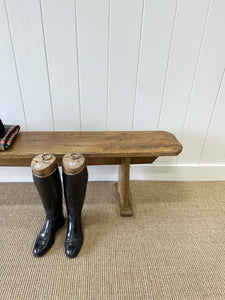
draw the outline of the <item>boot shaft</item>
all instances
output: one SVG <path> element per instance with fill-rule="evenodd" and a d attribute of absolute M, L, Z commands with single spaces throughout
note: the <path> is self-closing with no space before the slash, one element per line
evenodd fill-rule
<path fill-rule="evenodd" d="M 46 155 L 48 159 L 45 161 L 45 156 L 42 154 L 37 156 L 33 159 L 31 164 L 32 168 L 33 178 L 34 183 L 37 189 L 45 210 L 47 218 L 62 215 L 62 188 L 59 171 L 57 166 L 55 157 L 51 155 L 47 154 Z"/>
<path fill-rule="evenodd" d="M 64 192 L 65 199 L 67 210 L 69 210 L 71 214 L 73 213 L 79 215 L 83 207 L 83 205 L 86 193 L 87 184 L 88 178 L 88 174 L 86 166 L 85 167 L 81 172 L 81 173 L 74 175 L 69 175 L 63 172 Z"/>

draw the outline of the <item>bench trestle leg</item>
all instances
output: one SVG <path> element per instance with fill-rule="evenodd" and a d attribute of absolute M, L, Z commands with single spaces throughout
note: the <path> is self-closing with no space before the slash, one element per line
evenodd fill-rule
<path fill-rule="evenodd" d="M 125 217 L 129 216 L 133 216 L 133 212 L 132 207 L 130 201 L 130 190 L 129 186 L 130 168 L 130 158 L 123 158 L 122 163 L 119 167 L 119 174 L 118 183 L 115 184 L 116 194 L 118 199 L 120 211 L 120 215 Z"/>

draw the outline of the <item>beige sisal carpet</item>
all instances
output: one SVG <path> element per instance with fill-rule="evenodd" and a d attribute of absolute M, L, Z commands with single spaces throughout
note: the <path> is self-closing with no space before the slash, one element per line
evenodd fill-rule
<path fill-rule="evenodd" d="M 64 242 L 66 231 L 66 226 L 58 233 L 55 244 L 49 253 L 42 258 L 36 258 L 32 256 L 32 250 L 35 239 L 44 222 L 43 209 L 33 183 L 0 183 L 0 299 L 79 299 L 87 300 L 110 299 L 114 300 L 125 299 L 179 299 L 196 299 L 209 300 L 225 299 L 225 182 L 157 182 L 135 181 L 131 183 L 132 200 L 135 216 L 131 218 L 121 218 L 114 195 L 114 188 L 112 182 L 89 183 L 83 214 L 84 244 L 79 256 L 72 260 L 65 257 L 64 252 Z"/>

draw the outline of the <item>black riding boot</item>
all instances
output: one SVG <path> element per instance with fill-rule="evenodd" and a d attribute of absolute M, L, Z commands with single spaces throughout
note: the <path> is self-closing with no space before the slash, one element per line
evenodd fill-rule
<path fill-rule="evenodd" d="M 63 172 L 64 192 L 67 209 L 68 221 L 67 233 L 65 245 L 65 250 L 67 257 L 73 258 L 78 255 L 83 243 L 83 238 L 81 218 L 81 214 L 85 196 L 88 178 L 88 173 L 84 158 L 81 154 L 73 153 L 71 154 L 66 154 L 63 158 Z"/>
<path fill-rule="evenodd" d="M 42 230 L 38 236 L 35 243 L 33 251 L 34 256 L 40 257 L 44 255 L 51 247 L 54 244 L 56 232 L 64 225 L 65 221 L 63 214 L 62 205 L 62 189 L 60 177 L 58 167 L 56 162 L 56 158 L 50 154 L 41 154 L 33 158 L 31 165 L 33 173 L 33 179 L 43 204 L 45 210 L 46 216 L 46 221 L 44 226 Z"/>

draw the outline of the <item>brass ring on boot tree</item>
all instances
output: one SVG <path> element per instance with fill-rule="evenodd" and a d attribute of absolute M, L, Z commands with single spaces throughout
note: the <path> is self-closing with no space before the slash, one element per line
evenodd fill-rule
<path fill-rule="evenodd" d="M 52 154 L 48 153 L 46 154 L 42 154 L 42 159 L 45 161 L 47 161 L 51 159 L 52 158 Z"/>
<path fill-rule="evenodd" d="M 49 153 L 43 153 L 36 156 L 32 159 L 31 166 L 33 174 L 38 177 L 46 177 L 54 173 L 56 170 L 58 166 L 57 165 L 56 157 L 53 155 Z"/>
<path fill-rule="evenodd" d="M 81 154 L 79 153 L 71 153 L 71 156 L 73 160 L 81 158 Z"/>
<path fill-rule="evenodd" d="M 64 172 L 69 175 L 75 175 L 81 172 L 85 167 L 85 159 L 83 155 L 79 153 L 69 153 L 65 154 L 62 161 L 63 169 Z"/>

